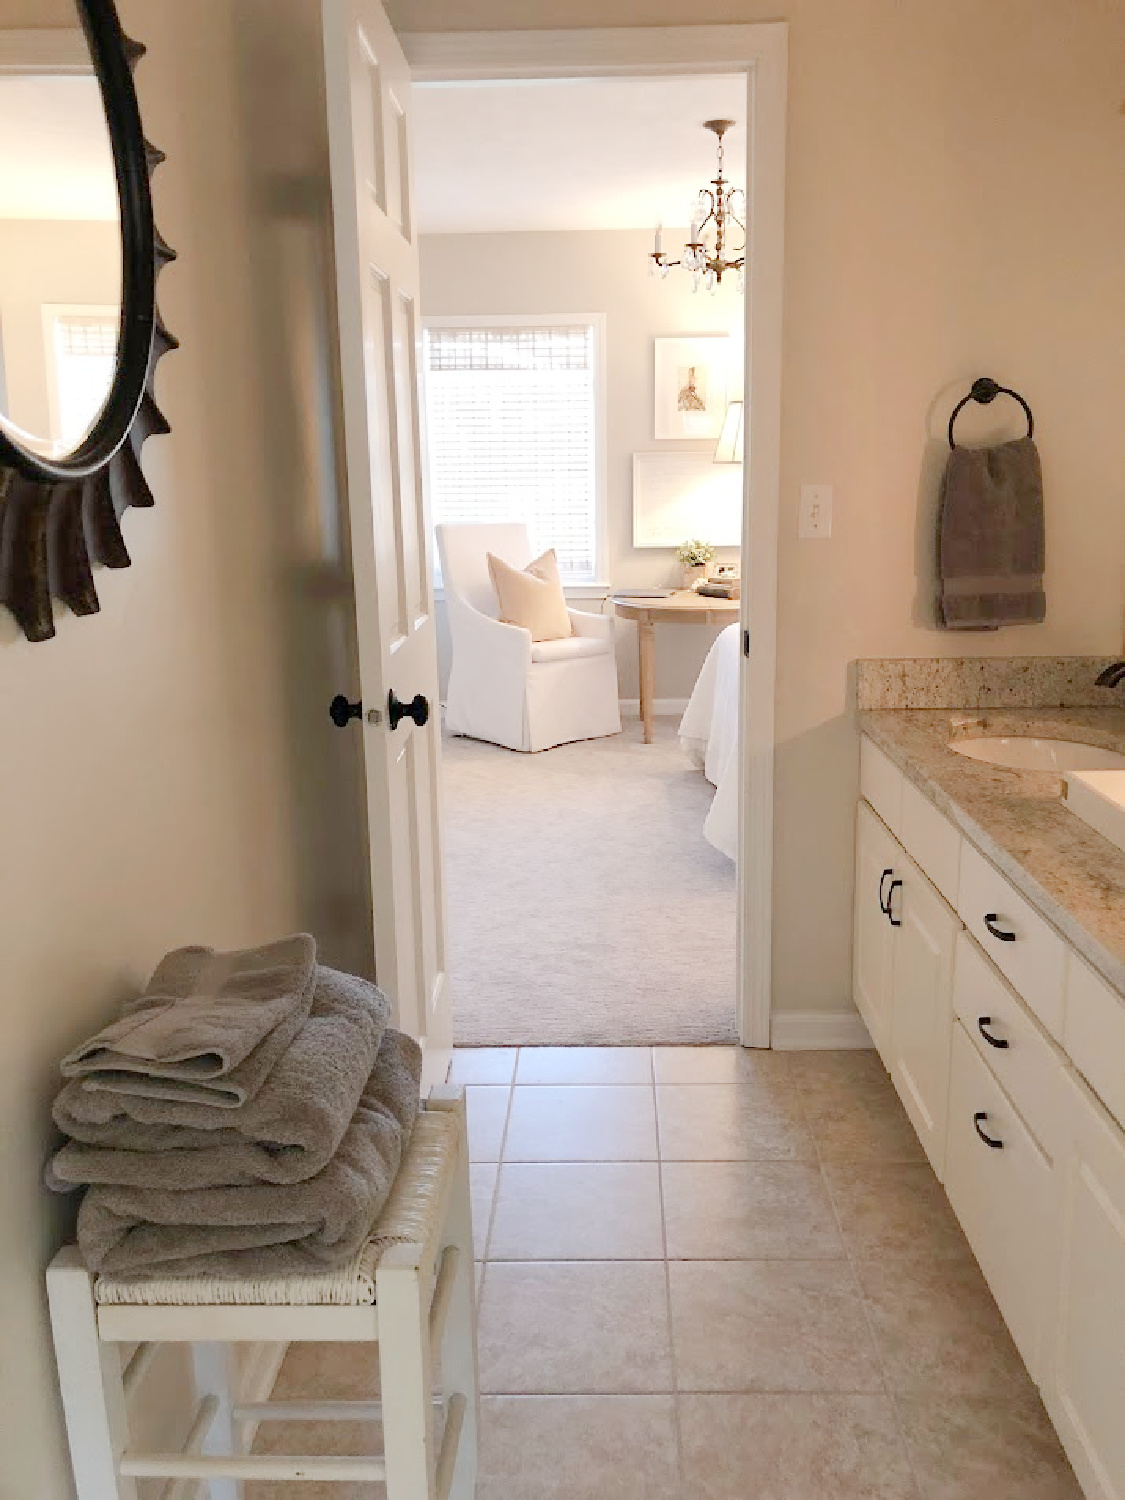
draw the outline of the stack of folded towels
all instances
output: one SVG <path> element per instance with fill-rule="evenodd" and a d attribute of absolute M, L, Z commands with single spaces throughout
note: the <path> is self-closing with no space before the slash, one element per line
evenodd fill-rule
<path fill-rule="evenodd" d="M 325 1271 L 349 1261 L 366 1241 L 389 1193 L 418 1112 L 421 1054 L 414 1040 L 387 1026 L 389 1004 L 374 984 L 317 965 L 314 939 L 299 935 L 259 948 L 223 953 L 196 946 L 172 951 L 160 962 L 143 995 L 125 1005 L 119 1018 L 63 1059 L 64 1085 L 54 1104 L 54 1120 L 69 1139 L 47 1166 L 48 1185 L 61 1192 L 86 1187 L 78 1215 L 78 1240 L 87 1264 L 94 1271 L 122 1275 L 265 1277 Z"/>

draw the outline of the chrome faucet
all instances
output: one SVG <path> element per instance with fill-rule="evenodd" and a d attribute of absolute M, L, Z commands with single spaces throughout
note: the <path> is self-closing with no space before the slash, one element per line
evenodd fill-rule
<path fill-rule="evenodd" d="M 1112 664 L 1101 672 L 1096 679 L 1096 685 L 1106 687 L 1115 687 L 1125 680 L 1125 661 L 1119 661 Z"/>

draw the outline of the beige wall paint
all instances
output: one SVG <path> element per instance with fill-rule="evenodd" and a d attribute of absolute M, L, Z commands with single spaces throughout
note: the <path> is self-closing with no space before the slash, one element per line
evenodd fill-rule
<path fill-rule="evenodd" d="M 0 614 L 0 1153 L 0 1317 L 6 1353 L 0 1378 L 0 1496 L 7 1500 L 63 1500 L 70 1490 L 42 1292 L 42 1269 L 71 1224 L 71 1203 L 45 1194 L 40 1173 L 53 1138 L 48 1114 L 58 1056 L 107 1019 L 167 946 L 191 940 L 233 945 L 310 925 L 330 958 L 359 968 L 371 962 L 362 811 L 356 787 L 358 738 L 333 731 L 325 713 L 330 692 L 353 685 L 350 585 L 335 488 L 326 192 L 317 13 L 301 0 L 121 0 L 123 24 L 150 47 L 136 74 L 148 133 L 169 155 L 154 187 L 158 224 L 181 258 L 161 276 L 160 303 L 183 348 L 160 365 L 158 391 L 174 432 L 145 446 L 157 507 L 125 517 L 132 569 L 97 575 L 103 613 L 80 622 L 61 614 L 56 640 L 30 647 Z M 0 25 L 40 23 L 47 13 L 0 0 Z"/>
<path fill-rule="evenodd" d="M 847 693 L 848 662 L 862 656 L 1115 652 L 1121 648 L 1125 595 L 1125 370 L 1120 341 L 1125 319 L 1125 119 L 1121 115 L 1125 13 L 1119 1 L 976 0 L 704 0 L 389 0 L 400 30 L 657 25 L 786 19 L 790 26 L 784 339 L 775 889 L 775 1004 L 783 1009 L 840 1009 L 849 1006 L 852 849 L 858 758 Z M 945 419 L 957 395 L 981 372 L 1021 388 L 1035 409 L 1048 498 L 1048 623 L 981 636 L 944 635 L 931 627 L 929 560 Z M 837 510 L 831 542 L 797 542 L 796 509 L 801 482 L 833 483 Z"/>
<path fill-rule="evenodd" d="M 42 308 L 46 303 L 116 306 L 120 300 L 120 247 L 118 226 L 109 222 L 0 220 L 0 344 L 3 366 L 4 413 L 24 430 L 44 439 L 52 434 L 48 366 Z"/>
<path fill-rule="evenodd" d="M 600 574 L 613 587 L 679 586 L 680 570 L 672 551 L 632 547 L 632 455 L 639 451 L 713 452 L 714 442 L 656 442 L 654 438 L 654 337 L 661 335 L 719 332 L 731 334 L 732 367 L 741 365 L 743 301 L 732 284 L 715 295 L 693 294 L 685 274 L 673 272 L 663 281 L 647 276 L 645 267 L 653 238 L 646 232 L 516 233 L 425 236 L 420 239 L 423 313 L 432 316 L 584 314 L 603 313 L 606 319 L 606 375 L 608 552 Z M 687 698 L 716 631 L 707 627 L 659 628 L 656 692 L 662 698 Z M 623 698 L 637 698 L 636 626 L 618 621 L 619 684 Z M 448 643 L 442 630 L 443 684 L 448 670 Z M 575 600 L 576 608 L 597 611 L 598 601 Z M 677 245 L 676 232 L 668 230 L 665 244 Z M 721 560 L 733 559 L 738 553 L 723 551 Z"/>

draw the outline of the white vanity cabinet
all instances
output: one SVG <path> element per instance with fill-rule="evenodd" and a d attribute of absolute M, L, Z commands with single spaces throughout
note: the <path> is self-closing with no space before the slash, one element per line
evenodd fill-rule
<path fill-rule="evenodd" d="M 944 1179 L 955 949 L 961 922 L 914 862 L 904 852 L 901 888 L 890 898 L 895 938 L 890 1054 L 885 1060 L 897 1091 L 939 1179 Z"/>
<path fill-rule="evenodd" d="M 1067 1079 L 1065 1142 L 1057 1167 L 1057 1233 L 1055 1239 L 1056 1272 L 1048 1305 L 1051 1343 L 1042 1389 L 1044 1401 L 1089 1500 L 1125 1500 L 1125 1134 L 1078 1079 L 1071 1074 Z"/>
<path fill-rule="evenodd" d="M 1089 967 L 1051 923 L 895 763 L 865 736 L 861 742 L 861 799 L 857 821 L 854 987 L 856 1004 L 963 1228 L 1089 1500 L 1125 1500 L 1125 998 Z"/>

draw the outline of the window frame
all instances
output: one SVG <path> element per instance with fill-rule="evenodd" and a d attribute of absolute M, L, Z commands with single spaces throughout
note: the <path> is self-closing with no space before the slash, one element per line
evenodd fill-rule
<path fill-rule="evenodd" d="M 529 313 L 518 314 L 422 315 L 421 334 L 423 341 L 430 329 L 509 329 L 590 326 L 593 331 L 594 451 L 594 578 L 587 580 L 563 581 L 564 593 L 570 598 L 605 598 L 612 586 L 605 580 L 608 563 L 608 506 L 606 314 L 601 312 L 551 313 Z M 431 531 L 434 524 L 429 478 L 429 440 L 427 435 L 423 457 L 426 470 L 427 509 Z M 435 546 L 433 554 L 433 576 L 435 599 L 444 600 L 444 590 Z M 425 401 L 429 363 L 422 348 L 419 361 Z"/>
<path fill-rule="evenodd" d="M 61 319 L 72 317 L 112 322 L 120 329 L 121 310 L 119 305 L 90 303 L 41 303 L 41 310 L 51 444 L 57 449 L 62 444 L 58 357 L 55 334 L 56 325 Z M 109 386 L 105 394 L 108 398 Z"/>

